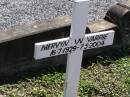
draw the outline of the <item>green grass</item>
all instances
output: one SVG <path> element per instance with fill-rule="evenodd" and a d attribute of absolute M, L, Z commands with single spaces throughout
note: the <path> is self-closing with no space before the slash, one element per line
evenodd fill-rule
<path fill-rule="evenodd" d="M 105 57 L 100 57 L 98 56 L 95 58 L 90 59 L 91 61 L 86 63 L 88 65 L 89 63 L 89 66 L 83 66 L 85 67 L 81 69 L 81 75 L 79 89 L 78 93 L 80 97 L 130 97 L 130 57 L 128 54 L 124 56 L 116 58 Z M 28 77 L 23 79 L 25 80 L 20 80 L 13 83 L 8 84 L 4 84 L 0 86 L 0 94 L 2 95 L 6 95 L 6 97 L 62 97 L 63 95 L 63 89 L 65 76 L 64 70 L 59 71 L 58 72 L 56 68 L 52 68 L 53 72 L 54 73 L 50 72 L 33 76 L 34 77 Z M 92 61 L 92 60 L 94 59 L 94 61 Z"/>

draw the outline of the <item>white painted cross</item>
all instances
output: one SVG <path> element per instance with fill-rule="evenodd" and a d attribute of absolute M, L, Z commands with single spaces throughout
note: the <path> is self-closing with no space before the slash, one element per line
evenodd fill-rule
<path fill-rule="evenodd" d="M 67 65 L 66 77 L 65 86 L 65 92 L 64 97 L 77 97 L 78 83 L 79 83 L 80 75 L 80 71 L 82 60 L 83 50 L 91 49 L 93 48 L 97 48 L 105 46 L 112 45 L 113 44 L 114 34 L 115 33 L 113 30 L 101 32 L 88 34 L 85 35 L 85 32 L 88 19 L 89 0 L 75 0 L 74 5 L 71 28 L 70 37 L 60 39 L 49 41 L 42 42 L 38 43 L 35 44 L 35 50 L 34 55 L 35 59 L 40 59 L 55 56 L 63 54 L 68 54 Z"/>

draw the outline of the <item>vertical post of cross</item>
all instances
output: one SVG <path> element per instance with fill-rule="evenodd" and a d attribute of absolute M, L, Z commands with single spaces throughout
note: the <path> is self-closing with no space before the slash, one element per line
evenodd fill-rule
<path fill-rule="evenodd" d="M 79 50 L 75 50 L 77 51 L 69 54 L 68 55 L 67 62 L 67 66 L 66 77 L 65 86 L 64 97 L 77 97 L 77 95 L 78 85 L 80 77 L 80 72 L 82 61 L 83 50 L 77 49 Z M 89 4 L 89 0 L 74 0 L 74 5 L 72 17 L 71 31 L 70 34 L 70 43 L 73 44 L 74 44 L 74 40 L 77 39 L 83 38 L 85 37 L 85 33 L 86 27 L 88 20 L 88 12 Z"/>

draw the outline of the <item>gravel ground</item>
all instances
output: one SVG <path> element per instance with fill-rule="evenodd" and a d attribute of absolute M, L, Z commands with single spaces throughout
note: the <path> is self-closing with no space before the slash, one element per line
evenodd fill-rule
<path fill-rule="evenodd" d="M 0 31 L 5 31 L 16 26 L 17 25 L 27 25 L 27 26 L 33 23 L 34 22 L 39 21 L 43 21 L 48 19 L 52 19 L 56 17 L 61 16 L 67 15 L 71 16 L 72 12 L 73 0 L 0 0 Z M 90 0 L 90 6 L 89 19 L 90 21 L 94 20 L 101 19 L 103 18 L 106 12 L 110 6 L 117 2 L 128 1 L 126 0 Z"/>

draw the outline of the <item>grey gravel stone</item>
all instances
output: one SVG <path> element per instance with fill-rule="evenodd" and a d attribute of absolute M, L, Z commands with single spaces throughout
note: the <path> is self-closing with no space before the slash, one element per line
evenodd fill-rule
<path fill-rule="evenodd" d="M 73 0 L 0 0 L 0 31 L 5 31 L 16 26 L 17 25 L 27 25 L 27 26 L 37 21 L 42 21 L 55 18 L 55 17 L 67 15 L 71 16 L 72 14 L 72 12 Z M 98 20 L 98 19 L 102 19 L 110 6 L 111 6 L 117 2 L 128 1 L 126 0 L 90 0 L 90 6 L 89 17 L 89 21 Z"/>

